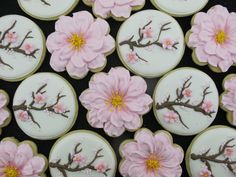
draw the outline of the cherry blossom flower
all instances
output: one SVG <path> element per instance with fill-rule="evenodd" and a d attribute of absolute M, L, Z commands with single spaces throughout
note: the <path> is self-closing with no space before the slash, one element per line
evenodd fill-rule
<path fill-rule="evenodd" d="M 192 90 L 190 89 L 185 89 L 182 94 L 185 96 L 183 97 L 191 97 L 192 95 Z"/>
<path fill-rule="evenodd" d="M 164 120 L 169 123 L 174 123 L 178 122 L 179 118 L 178 114 L 173 111 L 169 111 L 165 113 L 164 116 Z"/>
<path fill-rule="evenodd" d="M 35 50 L 32 44 L 27 43 L 23 45 L 22 48 L 25 52 L 25 53 L 29 55 L 30 54 Z"/>
<path fill-rule="evenodd" d="M 99 161 L 95 166 L 95 170 L 96 168 L 97 172 L 102 173 L 106 172 L 107 168 L 107 164 L 103 161 Z"/>
<path fill-rule="evenodd" d="M 225 147 L 224 156 L 229 158 L 233 156 L 234 154 L 234 149 L 230 147 L 227 147 L 226 149 Z"/>
<path fill-rule="evenodd" d="M 80 165 L 84 165 L 86 162 L 86 157 L 80 153 L 76 154 L 73 156 L 73 162 Z"/>
<path fill-rule="evenodd" d="M 201 176 L 199 177 L 212 177 L 212 175 L 211 170 L 210 172 L 206 166 L 201 170 L 199 175 Z"/>
<path fill-rule="evenodd" d="M 30 117 L 27 111 L 20 110 L 17 114 L 17 118 L 22 121 L 24 122 L 30 119 Z"/>
<path fill-rule="evenodd" d="M 167 38 L 166 40 L 165 38 L 162 44 L 162 47 L 165 49 L 172 50 L 173 48 L 173 44 L 174 46 L 175 41 L 171 40 L 173 39 Z"/>
<path fill-rule="evenodd" d="M 126 55 L 127 60 L 128 62 L 133 64 L 134 63 L 138 61 L 138 57 L 136 53 L 137 52 L 132 51 Z"/>
<path fill-rule="evenodd" d="M 10 43 L 14 43 L 17 42 L 18 37 L 17 33 L 13 32 L 8 32 L 5 36 L 5 38 L 6 42 Z"/>
<path fill-rule="evenodd" d="M 65 106 L 63 105 L 65 104 L 59 103 L 57 104 L 53 107 L 53 108 L 56 113 L 60 113 L 60 114 L 65 112 L 66 110 Z"/>
<path fill-rule="evenodd" d="M 44 94 L 38 93 L 34 95 L 34 99 L 35 103 L 40 104 L 44 104 L 46 102 L 46 98 L 47 98 Z"/>
<path fill-rule="evenodd" d="M 152 27 L 150 27 L 146 26 L 142 31 L 143 37 L 146 38 L 152 38 L 153 36 L 153 32 L 154 34 Z"/>
<path fill-rule="evenodd" d="M 213 111 L 214 111 L 212 102 L 207 100 L 205 100 L 202 105 L 201 107 L 205 112 L 209 113 Z"/>

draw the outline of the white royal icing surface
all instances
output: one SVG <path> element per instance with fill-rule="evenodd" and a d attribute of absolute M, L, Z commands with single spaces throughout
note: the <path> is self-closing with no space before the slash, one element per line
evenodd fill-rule
<path fill-rule="evenodd" d="M 76 3 L 78 3 L 78 0 L 18 0 L 18 2 L 22 9 L 27 13 L 28 13 L 36 18 L 42 19 L 46 19 L 55 18 L 68 12 L 75 4 Z"/>
<path fill-rule="evenodd" d="M 121 60 L 128 69 L 135 73 L 140 75 L 144 77 L 157 77 L 162 75 L 175 67 L 179 63 L 182 58 L 185 49 L 184 38 L 182 30 L 178 23 L 175 19 L 168 15 L 159 11 L 155 10 L 145 10 L 137 13 L 133 15 L 123 23 L 119 30 L 117 37 L 117 49 Z M 140 46 L 144 45 L 147 47 L 136 47 L 135 45 L 131 46 L 127 44 L 122 44 L 123 41 L 130 41 L 139 45 Z M 163 46 L 164 41 L 167 41 L 171 44 Z M 159 32 L 162 26 L 163 28 L 158 41 Z M 179 44 L 175 44 L 176 49 L 173 46 L 175 42 Z"/>
<path fill-rule="evenodd" d="M 208 2 L 208 0 L 151 0 L 151 1 L 154 5 L 155 6 L 164 11 L 171 14 L 178 16 L 187 16 L 192 14 L 202 9 Z"/>
<path fill-rule="evenodd" d="M 190 167 L 189 172 L 191 173 L 190 177 L 201 177 L 200 174 L 201 170 L 205 167 L 205 164 L 199 160 L 192 160 L 191 158 L 191 154 L 193 153 L 197 155 L 201 155 L 207 151 L 209 149 L 210 149 L 207 155 L 207 156 L 219 153 L 219 147 L 225 145 L 228 140 L 233 139 L 228 145 L 230 146 L 235 145 L 236 145 L 236 132 L 234 129 L 224 126 L 221 127 L 217 127 L 217 128 L 213 127 L 210 129 L 206 131 L 195 139 L 193 141 L 191 148 L 189 152 L 189 158 L 185 160 L 187 160 L 187 164 Z M 210 161 L 209 162 L 209 163 L 211 167 L 212 174 L 216 177 L 233 177 L 236 175 L 228 169 L 224 163 L 217 163 Z M 229 157 L 230 161 L 235 161 L 236 159 L 236 146 L 232 146 L 234 147 L 231 147 L 233 151 L 232 156 Z M 226 157 L 223 152 L 222 154 L 215 158 L 215 159 L 222 160 L 226 159 Z M 233 166 L 234 170 L 236 169 Z"/>
<path fill-rule="evenodd" d="M 38 73 L 28 78 L 21 83 L 17 89 L 13 101 L 13 108 L 15 117 L 18 125 L 27 135 L 37 139 L 52 139 L 60 136 L 68 131 L 73 125 L 76 118 L 77 118 L 78 104 L 75 93 L 72 87 L 68 82 L 58 75 L 51 73 Z M 60 98 L 56 107 L 48 108 L 55 104 L 60 95 Z M 43 88 L 40 90 L 41 96 L 40 94 L 36 94 L 39 88 Z M 18 107 L 23 104 L 28 107 L 26 108 Z M 37 110 L 34 108 L 41 108 L 41 110 Z M 32 116 L 29 116 L 31 112 Z M 29 105 L 34 101 L 33 104 Z"/>
<path fill-rule="evenodd" d="M 115 177 L 116 167 L 116 158 L 113 150 L 109 144 L 105 139 L 101 137 L 97 134 L 90 131 L 82 130 L 72 132 L 58 140 L 53 147 L 50 153 L 49 160 L 49 164 L 53 163 L 54 163 L 61 159 L 59 165 L 63 165 L 68 163 L 68 155 L 71 154 L 72 159 L 76 153 L 74 151 L 75 147 L 80 143 L 77 149 L 82 151 L 78 153 L 80 158 L 78 158 L 79 163 L 74 162 L 69 166 L 74 169 L 79 164 L 81 168 L 85 168 L 85 170 L 72 172 L 65 171 L 68 177 L 106 177 L 105 175 L 95 170 L 92 170 L 86 167 L 95 157 L 97 152 L 101 149 L 100 153 L 101 157 L 96 159 L 90 166 L 96 167 L 96 165 L 102 162 L 107 165 L 105 166 L 111 170 L 106 171 L 107 177 Z M 61 172 L 57 168 L 53 168 L 49 165 L 50 169 L 51 176 L 54 177 L 63 176 Z"/>
<path fill-rule="evenodd" d="M 38 68 L 44 58 L 45 50 L 44 44 L 45 40 L 43 35 L 41 31 L 37 25 L 32 21 L 23 16 L 15 15 L 8 15 L 0 18 L 0 55 L 1 59 L 0 64 L 0 79 L 9 81 L 20 80 L 24 77 L 31 73 Z M 22 51 L 26 51 L 27 53 L 23 54 Z M 23 39 L 27 36 L 24 42 Z M 38 49 L 35 53 L 33 52 Z"/>
<path fill-rule="evenodd" d="M 192 68 L 181 68 L 173 71 L 167 74 L 158 82 L 153 96 L 154 102 L 154 112 L 157 119 L 160 124 L 167 130 L 176 134 L 183 135 L 193 135 L 198 133 L 208 127 L 214 120 L 216 116 L 218 110 L 219 100 L 218 92 L 215 84 L 211 78 L 206 74 L 196 69 Z M 205 92 L 211 92 L 205 96 L 204 103 L 210 102 L 208 110 L 207 104 L 197 106 L 203 99 L 203 92 L 208 86 L 209 87 Z M 188 105 L 197 107 L 197 109 L 201 109 L 202 112 L 199 112 L 190 107 L 191 108 L 179 105 L 175 105 L 178 103 L 184 103 L 189 100 Z M 177 88 L 178 90 L 178 95 L 179 95 L 183 86 L 186 81 L 186 87 L 182 93 L 185 95 L 180 100 L 176 100 L 177 96 Z M 166 106 L 168 105 L 163 103 L 167 100 L 168 96 L 170 97 L 168 102 L 176 102 L 176 104 L 171 106 Z M 159 109 L 156 109 L 157 103 L 164 106 Z M 172 117 L 177 117 L 176 122 L 172 119 L 171 115 L 175 115 Z M 179 113 L 176 113 L 171 109 L 173 108 Z M 213 112 L 209 114 L 205 115 L 205 113 L 210 113 L 208 112 Z M 181 118 L 183 123 L 182 124 L 180 118 Z"/>

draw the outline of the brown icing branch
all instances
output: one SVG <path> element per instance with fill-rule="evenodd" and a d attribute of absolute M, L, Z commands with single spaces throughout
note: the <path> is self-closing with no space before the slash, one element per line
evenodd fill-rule
<path fill-rule="evenodd" d="M 80 148 L 81 143 L 78 143 L 75 147 L 73 153 L 69 153 L 68 156 L 68 162 L 62 165 L 61 163 L 60 165 L 61 159 L 57 160 L 57 162 L 50 162 L 49 165 L 50 168 L 55 168 L 59 170 L 62 173 L 63 177 L 68 177 L 67 172 L 78 172 L 83 171 L 88 169 L 89 170 L 96 171 L 94 164 L 96 161 L 96 160 L 101 158 L 105 156 L 101 155 L 102 149 L 97 150 L 96 154 L 95 155 L 92 160 L 85 165 L 82 165 L 84 166 L 78 164 L 77 166 L 73 165 L 73 155 L 81 153 L 83 150 L 84 149 Z M 107 172 L 111 170 L 109 167 L 104 173 L 101 173 L 105 176 L 108 176 Z"/>
<path fill-rule="evenodd" d="M 151 46 L 157 46 L 162 48 L 164 43 L 160 42 L 160 38 L 163 32 L 166 31 L 170 30 L 172 28 L 168 27 L 166 27 L 172 23 L 170 22 L 166 23 L 161 26 L 157 39 L 153 41 L 149 41 L 145 43 L 143 43 L 144 37 L 142 30 L 143 30 L 152 23 L 152 21 L 151 19 L 148 23 L 141 28 L 139 28 L 138 32 L 139 38 L 136 40 L 132 40 L 134 39 L 134 35 L 133 34 L 130 38 L 119 43 L 120 46 L 127 45 L 128 45 L 131 50 L 134 51 L 135 51 L 135 48 L 143 48 Z M 177 45 L 180 43 L 176 42 L 175 42 L 172 47 L 177 50 Z M 142 58 L 137 54 L 137 56 L 139 59 L 144 61 L 146 62 L 148 61 Z"/>
<path fill-rule="evenodd" d="M 183 91 L 191 86 L 192 82 L 190 82 L 192 78 L 192 76 L 190 76 L 183 84 L 181 88 L 177 88 L 176 91 L 176 98 L 172 101 L 170 101 L 170 95 L 168 95 L 168 96 L 164 102 L 156 104 L 156 109 L 158 110 L 163 109 L 167 109 L 175 112 L 179 117 L 180 123 L 185 127 L 189 129 L 189 128 L 184 122 L 181 115 L 180 114 L 176 109 L 175 107 L 177 106 L 184 107 L 194 110 L 195 112 L 199 112 L 207 116 L 212 117 L 212 113 L 213 114 L 216 112 L 214 111 L 206 112 L 202 107 L 207 95 L 211 93 L 211 92 L 208 91 L 210 87 L 209 86 L 204 89 L 202 94 L 202 98 L 200 102 L 197 104 L 193 104 L 189 102 L 191 101 L 190 99 L 184 100 L 184 98 Z"/>
<path fill-rule="evenodd" d="M 59 103 L 61 99 L 65 97 L 67 95 L 61 95 L 61 93 L 58 93 L 57 96 L 56 100 L 53 104 L 47 105 L 49 104 L 45 103 L 41 106 L 36 106 L 35 103 L 34 98 L 35 100 L 35 94 L 39 94 L 38 93 L 42 94 L 42 95 L 46 93 L 46 91 L 44 91 L 44 88 L 48 85 L 46 84 L 42 85 L 36 92 L 32 92 L 32 100 L 29 105 L 26 104 L 26 100 L 22 101 L 24 102 L 18 105 L 14 105 L 13 107 L 13 111 L 26 111 L 28 113 L 29 117 L 35 125 L 36 124 L 39 128 L 41 127 L 38 122 L 36 122 L 32 113 L 32 111 L 47 111 L 51 113 L 58 114 L 56 115 L 61 115 L 63 117 L 68 118 L 67 112 L 68 114 L 70 111 L 71 110 L 66 110 L 62 113 L 59 113 L 54 110 L 54 106 L 55 106 Z"/>
<path fill-rule="evenodd" d="M 33 37 L 29 35 L 33 32 L 31 31 L 29 31 L 25 36 L 18 46 L 12 46 L 12 44 L 10 41 L 9 43 L 4 45 L 3 42 L 3 41 L 8 33 L 9 32 L 13 29 L 14 29 L 15 25 L 16 25 L 17 21 L 13 21 L 15 22 L 6 30 L 2 33 L 2 32 L 0 32 L 0 36 L 2 34 L 2 36 L 0 38 L 0 49 L 4 49 L 8 51 L 11 51 L 19 53 L 29 57 L 37 58 L 36 57 L 35 55 L 38 50 L 39 52 L 39 49 L 36 49 L 32 51 L 32 52 L 28 54 L 22 49 L 21 48 L 27 39 L 32 39 Z"/>
<path fill-rule="evenodd" d="M 229 145 L 231 142 L 235 140 L 235 138 L 230 138 L 225 144 L 220 146 L 217 153 L 216 153 L 212 155 L 208 155 L 211 150 L 210 148 L 205 152 L 201 154 L 197 154 L 193 153 L 191 155 L 191 159 L 194 160 L 199 160 L 204 163 L 207 167 L 210 172 L 211 170 L 212 176 L 213 177 L 214 177 L 211 166 L 210 162 L 221 164 L 225 164 L 229 171 L 230 171 L 235 174 L 233 170 L 233 169 L 232 165 L 236 165 L 236 161 L 232 161 L 227 157 L 223 159 L 221 158 L 220 160 L 218 157 L 222 156 L 227 148 L 231 148 L 235 147 L 235 143 L 234 145 Z"/>
<path fill-rule="evenodd" d="M 50 6 L 52 5 L 45 0 L 39 0 L 44 4 Z"/>
<path fill-rule="evenodd" d="M 3 61 L 3 60 L 0 56 L 0 65 L 3 65 L 9 67 L 10 69 L 14 69 L 11 65 Z"/>

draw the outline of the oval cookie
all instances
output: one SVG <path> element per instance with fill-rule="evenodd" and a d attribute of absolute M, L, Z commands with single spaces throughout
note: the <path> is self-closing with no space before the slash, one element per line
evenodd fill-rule
<path fill-rule="evenodd" d="M 179 68 L 167 74 L 158 82 L 154 92 L 153 98 L 154 102 L 153 109 L 158 122 L 166 129 L 171 132 L 180 135 L 192 135 L 196 134 L 200 132 L 209 126 L 214 120 L 216 116 L 218 110 L 219 104 L 219 97 L 217 89 L 215 84 L 211 78 L 206 74 L 199 70 L 192 68 Z"/>
<path fill-rule="evenodd" d="M 147 78 L 151 78 L 158 77 L 162 75 L 175 67 L 179 63 L 183 56 L 185 47 L 183 33 L 181 28 L 176 20 L 170 16 L 166 14 L 156 10 L 144 10 L 133 15 L 123 23 L 119 30 L 117 37 L 117 48 L 118 54 L 123 64 L 130 70 L 136 74 L 140 75 Z"/>
<path fill-rule="evenodd" d="M 62 176 L 65 177 L 92 177 L 90 176 L 97 177 L 115 177 L 117 160 L 114 152 L 112 148 L 106 140 L 102 137 L 96 133 L 90 131 L 84 130 L 80 130 L 71 132 L 58 140 L 54 145 L 51 150 L 49 158 L 49 164 L 51 176 L 54 177 Z"/>
<path fill-rule="evenodd" d="M 0 79 L 8 81 L 17 81 L 22 80 L 29 75 L 35 72 L 40 66 L 43 61 L 46 52 L 44 44 L 45 44 L 45 38 L 41 30 L 34 22 L 27 18 L 19 15 L 8 15 L 0 18 Z"/>
<path fill-rule="evenodd" d="M 36 139 L 40 139 L 45 140 L 57 138 L 65 133 L 70 130 L 74 123 L 77 117 L 78 111 L 78 104 L 75 91 L 69 83 L 59 75 L 52 73 L 39 73 L 30 77 L 23 81 L 17 89 L 13 101 L 13 109 L 14 113 L 17 123 L 24 133 Z"/>

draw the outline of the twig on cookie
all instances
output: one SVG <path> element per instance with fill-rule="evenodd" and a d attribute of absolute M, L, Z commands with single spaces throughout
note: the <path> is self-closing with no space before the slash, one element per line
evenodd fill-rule
<path fill-rule="evenodd" d="M 10 68 L 10 69 L 14 69 L 11 65 L 3 61 L 3 60 L 0 56 L 0 66 L 1 64 Z"/>
<path fill-rule="evenodd" d="M 44 4 L 50 6 L 52 5 L 45 0 L 39 0 Z"/>

